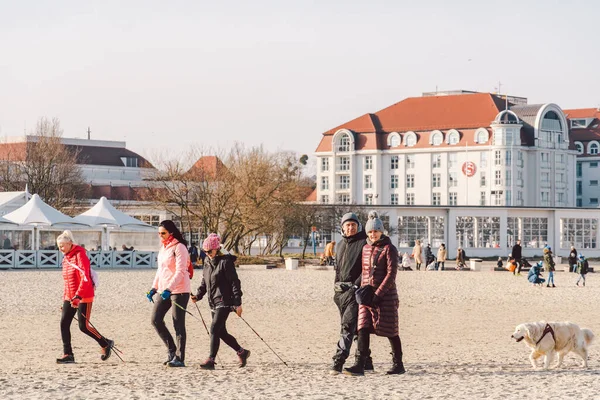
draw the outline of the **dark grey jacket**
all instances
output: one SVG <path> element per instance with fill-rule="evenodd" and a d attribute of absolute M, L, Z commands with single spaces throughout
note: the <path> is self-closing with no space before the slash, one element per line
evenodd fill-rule
<path fill-rule="evenodd" d="M 236 257 L 228 254 L 215 257 L 214 260 L 207 256 L 204 262 L 203 276 L 201 284 L 198 288 L 196 296 L 199 300 L 206 294 L 208 294 L 208 301 L 211 308 L 233 306 L 239 306 L 243 303 L 241 301 L 242 295 L 241 284 L 236 271 L 234 263 Z"/>

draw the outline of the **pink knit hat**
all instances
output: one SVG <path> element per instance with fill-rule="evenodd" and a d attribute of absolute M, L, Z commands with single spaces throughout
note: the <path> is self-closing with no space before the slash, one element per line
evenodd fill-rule
<path fill-rule="evenodd" d="M 202 248 L 206 251 L 215 250 L 216 250 L 220 249 L 221 245 L 220 244 L 220 237 L 215 233 L 211 233 L 203 242 Z"/>

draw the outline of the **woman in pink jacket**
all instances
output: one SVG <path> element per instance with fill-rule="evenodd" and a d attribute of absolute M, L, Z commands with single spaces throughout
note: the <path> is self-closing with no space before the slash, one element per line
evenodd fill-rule
<path fill-rule="evenodd" d="M 185 312 L 190 296 L 190 279 L 188 270 L 189 256 L 187 248 L 187 242 L 182 236 L 181 232 L 171 220 L 165 220 L 160 223 L 158 230 L 161 240 L 161 244 L 158 256 L 158 269 L 151 290 L 146 294 L 149 301 L 155 303 L 152 316 L 152 323 L 160 337 L 168 348 L 168 358 L 163 364 L 169 367 L 184 367 L 186 338 L 185 317 Z M 164 321 L 164 317 L 171 307 L 173 301 L 181 307 L 174 306 L 172 311 L 173 321 L 177 340 L 176 344 Z M 154 296 L 157 292 L 159 295 L 156 302 L 154 302 Z"/>

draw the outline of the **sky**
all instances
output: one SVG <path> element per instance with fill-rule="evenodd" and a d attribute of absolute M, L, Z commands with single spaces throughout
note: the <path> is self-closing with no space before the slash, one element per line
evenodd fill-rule
<path fill-rule="evenodd" d="M 496 93 L 500 81 L 502 93 L 526 97 L 531 104 L 553 102 L 564 108 L 600 107 L 600 88 L 597 20 L 600 13 L 600 1 L 493 1 L 473 0 L 371 1 L 339 0 L 299 1 L 288 0 L 220 1 L 109 1 L 0 1 L 0 137 L 30 133 L 39 117 L 59 118 L 66 137 L 84 138 L 89 125 L 94 139 L 127 141 L 127 148 L 149 157 L 160 153 L 183 154 L 192 146 L 225 149 L 239 141 L 246 146 L 263 145 L 268 151 L 289 150 L 312 156 L 323 132 L 366 113 L 375 112 L 408 97 L 420 96 L 425 91 L 464 89 Z"/>

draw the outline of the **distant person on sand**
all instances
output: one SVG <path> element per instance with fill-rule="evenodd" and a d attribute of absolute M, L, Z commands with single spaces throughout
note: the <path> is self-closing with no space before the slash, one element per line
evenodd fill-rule
<path fill-rule="evenodd" d="M 556 287 L 554 283 L 554 278 L 555 264 L 553 258 L 553 254 L 550 246 L 546 246 L 543 251 L 544 252 L 543 261 L 544 268 L 545 272 L 548 272 L 548 276 L 547 287 L 550 287 L 550 284 L 552 285 L 551 287 Z"/>
<path fill-rule="evenodd" d="M 463 249 L 459 246 L 457 249 L 456 262 L 456 269 L 464 269 L 465 267 L 465 254 Z"/>
<path fill-rule="evenodd" d="M 502 269 L 503 268 L 503 264 L 502 257 L 498 257 L 497 266 L 498 269 Z"/>
<path fill-rule="evenodd" d="M 161 243 L 158 255 L 158 268 L 151 289 L 146 295 L 149 301 L 154 304 L 151 320 L 158 334 L 168 349 L 168 359 L 162 363 L 168 367 L 185 367 L 186 329 L 185 322 L 186 310 L 190 295 L 190 279 L 188 269 L 189 255 L 186 241 L 177 227 L 171 220 L 164 220 L 159 224 L 158 231 Z M 172 318 L 177 340 L 176 344 L 164 321 L 165 315 L 172 307 Z M 155 302 L 153 296 L 159 294 Z M 172 306 L 174 302 L 179 306 Z"/>
<path fill-rule="evenodd" d="M 207 295 L 212 314 L 212 323 L 210 329 L 210 353 L 208 359 L 199 367 L 206 370 L 215 370 L 216 360 L 221 340 L 235 351 L 239 360 L 239 367 L 245 367 L 251 351 L 241 347 L 235 338 L 227 331 L 226 324 L 229 315 L 233 310 L 240 318 L 242 314 L 242 295 L 241 284 L 234 266 L 236 257 L 230 254 L 222 254 L 221 250 L 220 237 L 213 232 L 204 241 L 202 247 L 207 255 L 203 271 L 202 281 L 191 301 L 195 303 Z"/>
<path fill-rule="evenodd" d="M 334 241 L 330 241 L 326 246 L 324 252 L 325 262 L 326 260 L 326 265 L 333 265 L 334 261 L 335 253 L 335 248 L 336 242 Z"/>
<path fill-rule="evenodd" d="M 422 257 L 422 253 L 421 240 L 417 239 L 413 248 L 413 256 L 415 260 L 416 265 L 416 269 L 419 270 L 423 261 Z"/>
<path fill-rule="evenodd" d="M 583 279 L 583 286 L 585 286 L 586 281 L 585 277 L 589 270 L 589 264 L 588 262 L 582 254 L 579 254 L 578 259 L 577 266 L 576 264 L 577 271 L 580 275 L 576 283 L 577 287 L 578 286 L 581 279 Z"/>
<path fill-rule="evenodd" d="M 368 235 L 368 240 L 363 249 L 361 291 L 356 293 L 358 298 L 364 290 L 370 294 L 361 299 L 359 307 L 358 332 L 358 351 L 355 365 L 349 368 L 345 368 L 344 373 L 351 375 L 364 375 L 366 362 L 370 354 L 370 335 L 373 333 L 379 336 L 387 337 L 392 348 L 392 368 L 387 371 L 387 375 L 405 374 L 401 341 L 399 335 L 399 318 L 398 314 L 399 302 L 396 281 L 398 262 L 398 252 L 388 236 L 384 235 L 384 224 L 375 211 L 371 211 L 365 229 Z"/>
<path fill-rule="evenodd" d="M 514 259 L 516 264 L 516 267 L 512 274 L 520 274 L 521 266 L 522 252 L 521 241 L 522 240 L 518 239 L 512 249 L 511 254 Z"/>
<path fill-rule="evenodd" d="M 409 252 L 405 252 L 402 257 L 402 269 L 405 270 L 412 270 L 410 263 L 410 255 L 407 253 Z"/>
<path fill-rule="evenodd" d="M 437 259 L 438 265 L 436 269 L 443 271 L 445 267 L 445 262 L 447 258 L 447 251 L 444 243 L 442 243 L 439 248 L 437 254 Z"/>
<path fill-rule="evenodd" d="M 541 278 L 541 276 L 542 260 L 534 265 L 529 269 L 528 276 L 528 281 L 531 282 L 533 286 L 540 285 L 542 285 L 545 281 L 545 279 Z"/>
<path fill-rule="evenodd" d="M 341 222 L 342 238 L 337 245 L 336 249 L 337 259 L 335 265 L 334 295 L 333 299 L 339 311 L 341 320 L 340 335 L 330 371 L 332 375 L 341 373 L 345 362 L 349 355 L 353 340 L 356 336 L 358 319 L 358 306 L 355 296 L 355 290 L 360 286 L 362 269 L 362 251 L 365 244 L 367 235 L 362 228 L 356 214 L 351 212 L 343 215 Z M 367 355 L 367 369 L 373 370 L 372 359 Z"/>
<path fill-rule="evenodd" d="M 63 356 L 55 361 L 59 364 L 75 363 L 75 359 L 71 343 L 71 336 L 70 327 L 76 313 L 78 318 L 79 329 L 98 343 L 101 348 L 101 360 L 105 361 L 111 356 L 111 352 L 114 342 L 101 335 L 91 324 L 91 314 L 95 291 L 95 284 L 86 252 L 82 247 L 75 244 L 71 231 L 64 231 L 56 240 L 58 248 L 64 255 L 62 263 L 62 272 L 64 283 L 62 313 L 60 326 L 63 345 Z"/>
<path fill-rule="evenodd" d="M 196 266 L 198 261 L 199 255 L 198 249 L 195 243 L 192 243 L 188 250 L 190 256 L 190 260 L 192 264 L 192 265 Z"/>
<path fill-rule="evenodd" d="M 577 272 L 578 254 L 576 248 L 573 246 L 570 247 L 570 252 L 568 257 L 569 271 L 574 273 Z"/>

